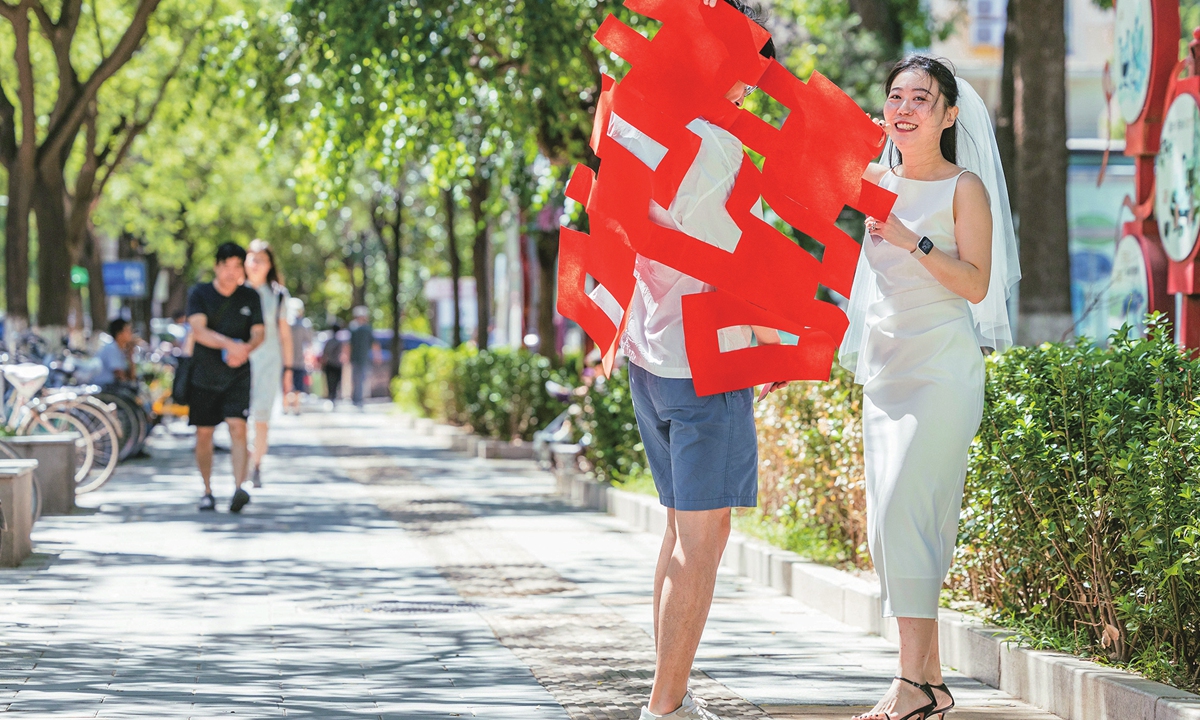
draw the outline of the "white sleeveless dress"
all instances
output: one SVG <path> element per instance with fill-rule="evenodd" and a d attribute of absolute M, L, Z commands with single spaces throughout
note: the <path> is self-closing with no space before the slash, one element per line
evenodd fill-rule
<path fill-rule="evenodd" d="M 978 429 L 983 408 L 984 368 L 968 301 L 942 286 L 908 250 L 868 237 L 863 248 L 876 285 L 875 301 L 867 308 L 863 349 L 865 364 L 863 418 L 867 513 L 870 552 L 881 583 L 883 616 L 936 618 L 940 590 L 953 560 L 969 447 Z M 938 249 L 957 258 L 958 254 L 954 231 L 953 199 L 959 175 L 942 181 L 917 181 L 899 177 L 889 170 L 879 184 L 899 196 L 892 212 L 911 230 L 930 239 Z"/>

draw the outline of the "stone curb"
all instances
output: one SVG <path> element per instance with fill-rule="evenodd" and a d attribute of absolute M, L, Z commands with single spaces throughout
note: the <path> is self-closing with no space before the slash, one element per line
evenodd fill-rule
<path fill-rule="evenodd" d="M 398 417 L 401 428 L 410 430 L 419 435 L 450 437 L 450 450 L 485 459 L 504 459 L 515 460 L 532 459 L 534 455 L 533 444 L 515 441 L 510 442 L 473 435 L 465 428 L 443 424 L 427 418 L 418 418 L 402 413 Z"/>
<path fill-rule="evenodd" d="M 943 609 L 939 619 L 940 648 L 944 664 L 1065 720 L 1200 720 L 1200 696 L 1066 654 L 1021 648 L 1012 642 L 1013 633 L 988 625 L 968 615 Z M 721 565 L 758 583 L 770 586 L 846 624 L 883 637 L 894 643 L 899 642 L 895 621 L 882 618 L 878 586 L 848 573 L 816 563 L 735 532 L 731 535 Z M 558 493 L 575 505 L 607 513 L 642 531 L 661 534 L 666 524 L 666 511 L 654 497 L 630 493 L 600 483 L 566 463 L 558 463 L 559 453 L 555 453 Z"/>

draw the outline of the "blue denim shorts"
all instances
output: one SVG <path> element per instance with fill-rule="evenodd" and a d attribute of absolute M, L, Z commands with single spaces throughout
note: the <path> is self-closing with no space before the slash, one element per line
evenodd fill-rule
<path fill-rule="evenodd" d="M 757 503 L 757 440 L 753 414 L 753 391 L 748 389 L 702 397 L 697 396 L 691 378 L 661 378 L 630 362 L 628 367 L 634 408 L 640 433 L 661 503 L 667 507 L 682 511 L 696 511 L 735 507 L 755 507 Z"/>

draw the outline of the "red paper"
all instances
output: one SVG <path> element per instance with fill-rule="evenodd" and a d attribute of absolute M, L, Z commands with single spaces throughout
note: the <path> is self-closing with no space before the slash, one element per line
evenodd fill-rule
<path fill-rule="evenodd" d="M 626 6 L 663 23 L 652 41 L 609 15 L 595 37 L 632 66 L 620 83 L 603 76 L 591 144 L 602 164 L 595 175 L 585 166 L 575 168 L 566 194 L 586 207 L 591 235 L 564 227 L 560 236 L 559 312 L 577 322 L 605 353 L 604 372 L 610 372 L 628 312 L 615 324 L 585 292 L 589 274 L 627 310 L 636 288 L 632 272 L 637 253 L 717 287 L 715 292 L 687 296 L 682 300 L 686 348 L 697 392 L 706 395 L 778 380 L 827 380 L 834 355 L 849 322 L 837 306 L 816 299 L 818 284 L 849 295 L 860 245 L 834 224 L 845 205 L 876 217 L 888 217 L 896 196 L 861 179 L 864 171 L 883 146 L 883 131 L 829 80 L 815 73 L 806 84 L 758 52 L 769 36 L 763 29 L 725 2 L 709 9 L 696 0 L 626 0 Z M 698 116 L 728 130 L 763 157 L 762 171 L 745 155 L 726 209 L 743 233 L 732 253 L 649 220 L 650 200 L 668 209 L 698 151 L 701 140 L 685 127 Z M 719 329 L 736 325 L 762 325 L 799 335 L 798 346 L 762 346 L 721 354 L 716 340 Z M 735 105 L 723 96 L 739 81 L 759 87 L 791 111 L 779 129 Z M 606 133 L 613 112 L 668 150 L 654 171 Z M 750 211 L 762 197 L 785 222 L 823 244 L 820 261 Z"/>

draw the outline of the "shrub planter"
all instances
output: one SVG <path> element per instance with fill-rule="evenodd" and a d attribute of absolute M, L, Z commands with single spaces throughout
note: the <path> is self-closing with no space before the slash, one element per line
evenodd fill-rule
<path fill-rule="evenodd" d="M 39 461 L 33 477 L 41 493 L 43 515 L 69 515 L 75 509 L 75 478 L 76 465 L 75 442 L 80 436 L 74 432 L 51 435 L 35 435 L 6 438 L 5 442 L 21 457 Z"/>
<path fill-rule="evenodd" d="M 480 438 L 476 444 L 476 455 L 482 459 L 497 459 L 520 460 L 534 459 L 535 455 L 533 445 L 529 443 L 511 442 L 487 438 Z"/>
<path fill-rule="evenodd" d="M 38 464 L 37 460 L 21 459 L 17 460 L 0 460 L 0 510 L 3 516 L 4 528 L 0 533 L 0 567 L 17 567 L 31 552 L 32 509 L 31 505 L 33 476 Z"/>

